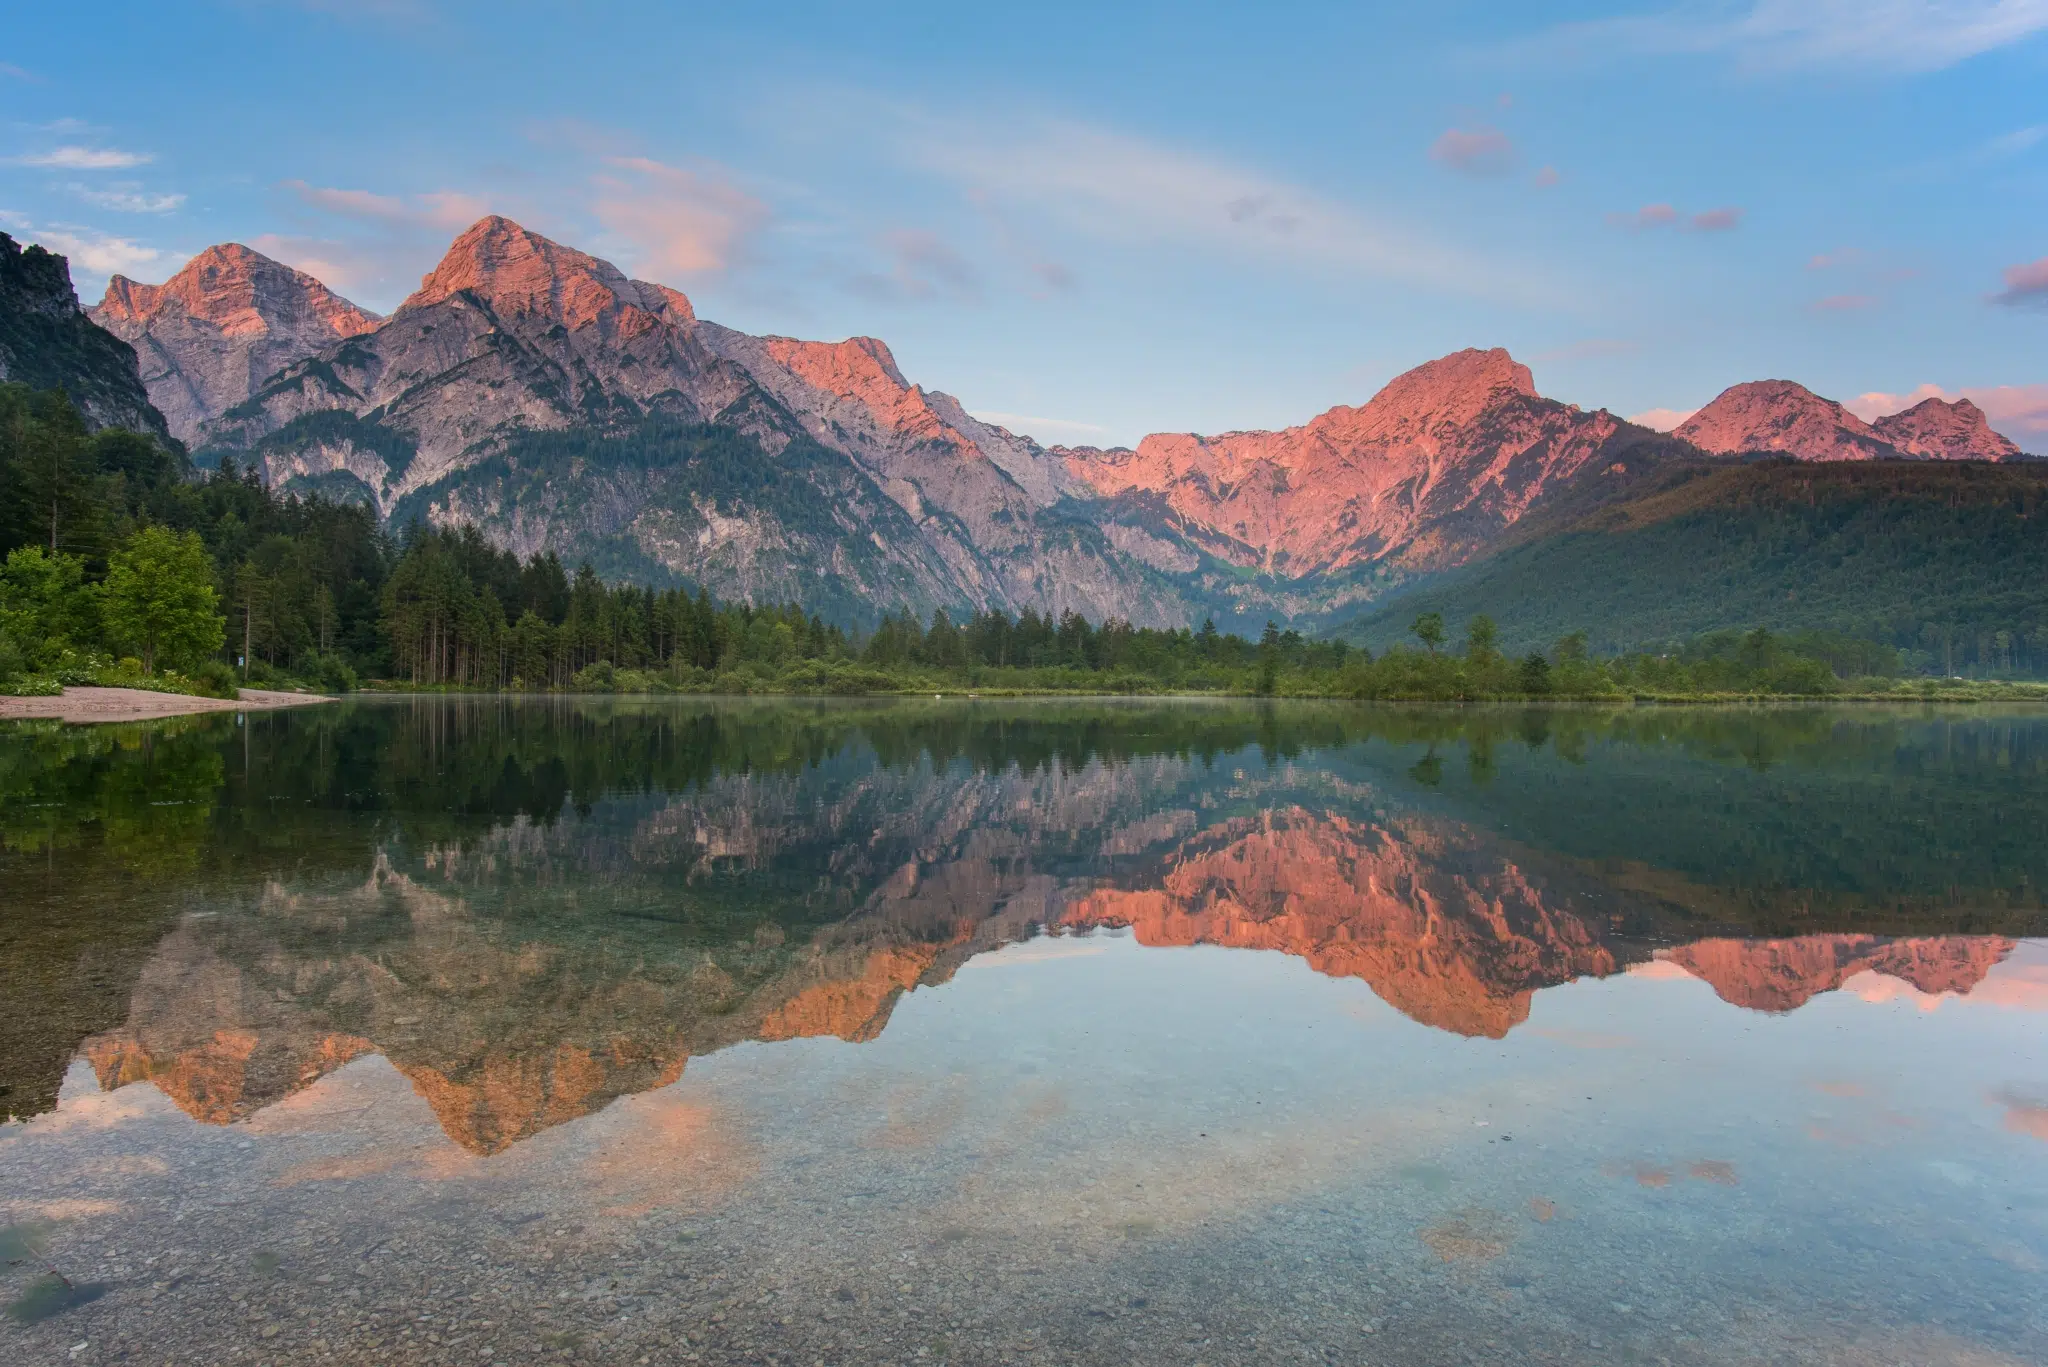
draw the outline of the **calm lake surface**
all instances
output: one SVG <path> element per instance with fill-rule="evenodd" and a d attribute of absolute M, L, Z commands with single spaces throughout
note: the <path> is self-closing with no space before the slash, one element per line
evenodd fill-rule
<path fill-rule="evenodd" d="M 11 1363 L 1651 1363 L 2004 1364 L 2048 1361 L 2048 938 L 2048 712 L 1848 709 L 1452 711 L 1196 702 L 744 702 L 428 698 L 101 728 L 0 727 L 0 1143 L 0 1361 Z"/>

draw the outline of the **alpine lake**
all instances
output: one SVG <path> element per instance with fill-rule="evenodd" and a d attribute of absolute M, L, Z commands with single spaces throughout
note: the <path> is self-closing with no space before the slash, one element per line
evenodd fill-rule
<path fill-rule="evenodd" d="M 731 1364 L 2011 1364 L 2048 1362 L 2048 816 L 2048 710 L 1874 707 L 1430 709 L 1240 701 L 806 701 L 368 696 L 321 707 L 100 727 L 0 727 L 0 1113 L 0 1363 Z"/>

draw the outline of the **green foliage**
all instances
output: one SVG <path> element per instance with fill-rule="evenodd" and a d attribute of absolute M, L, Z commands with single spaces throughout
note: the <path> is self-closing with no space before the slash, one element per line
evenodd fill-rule
<path fill-rule="evenodd" d="M 1446 638 L 1443 614 L 1436 612 L 1426 612 L 1416 618 L 1409 630 L 1425 647 L 1432 656 L 1436 654 Z"/>
<path fill-rule="evenodd" d="M 66 649 L 98 639 L 100 627 L 97 589 L 84 583 L 84 564 L 74 555 L 47 553 L 40 545 L 12 549 L 0 567 L 0 628 L 23 655 L 19 669 L 0 668 L 0 676 L 51 666 Z"/>
<path fill-rule="evenodd" d="M 1346 638 L 1378 648 L 1398 641 L 1419 614 L 1460 621 L 1483 613 L 1502 623 L 1502 647 L 1525 652 L 1583 627 L 1597 651 L 1671 653 L 1693 638 L 1720 631 L 1821 632 L 1894 650 L 1908 672 L 1990 678 L 2048 675 L 2048 464 L 1765 461 L 1751 465 L 1679 468 L 1630 498 L 1572 519 L 1533 517 L 1505 551 L 1394 598 L 1340 629 Z M 1886 670 L 1838 656 L 1829 663 L 1844 678 Z"/>
<path fill-rule="evenodd" d="M 144 676 L 152 675 L 159 659 L 174 668 L 195 664 L 222 646 L 225 633 L 206 549 L 195 532 L 178 534 L 159 527 L 144 527 L 112 556 L 104 590 L 103 613 L 110 638 L 140 649 Z"/>

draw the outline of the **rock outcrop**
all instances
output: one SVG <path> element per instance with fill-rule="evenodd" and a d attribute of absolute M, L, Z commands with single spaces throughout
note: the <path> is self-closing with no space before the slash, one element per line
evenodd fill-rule
<path fill-rule="evenodd" d="M 1582 477 L 1598 479 L 1686 452 L 1681 445 L 1601 411 L 1588 412 L 1538 396 L 1529 368 L 1498 349 L 1461 351 L 1398 376 L 1362 407 L 1335 407 L 1298 428 L 1217 435 L 1154 434 L 1132 449 L 1062 448 L 1069 470 L 1115 508 L 1114 519 L 1168 552 L 1187 548 L 1297 584 L 1449 567 L 1467 559 L 1559 486 Z M 1346 593 L 1324 596 L 1328 605 L 1372 594 L 1367 580 Z"/>
<path fill-rule="evenodd" d="M 1673 434 L 1713 454 L 1779 453 L 1815 461 L 1897 459 L 1908 454 L 1843 406 L 1788 380 L 1767 380 L 1735 385 L 1677 427 Z"/>
<path fill-rule="evenodd" d="M 135 348 L 150 400 L 165 416 L 173 435 L 191 444 L 205 424 L 248 400 L 270 375 L 339 341 L 372 330 L 380 321 L 311 277 L 237 243 L 209 247 L 161 285 L 141 284 L 115 274 L 102 302 L 88 312 L 94 321 Z"/>
<path fill-rule="evenodd" d="M 24 249 L 9 236 L 0 232 L 0 381 L 22 384 L 34 389 L 63 389 L 78 408 L 89 429 L 122 428 L 168 438 L 170 434 L 162 414 L 153 407 L 138 372 L 136 353 L 130 345 L 95 324 L 80 306 L 71 282 L 67 259 L 34 244 Z"/>
<path fill-rule="evenodd" d="M 2019 458 L 2023 453 L 2017 444 L 1991 428 L 1983 411 L 1967 398 L 1949 401 L 1931 397 L 1905 410 L 1878 419 L 1871 425 L 1876 434 L 1907 455 L 1928 459 L 2001 461 Z"/>

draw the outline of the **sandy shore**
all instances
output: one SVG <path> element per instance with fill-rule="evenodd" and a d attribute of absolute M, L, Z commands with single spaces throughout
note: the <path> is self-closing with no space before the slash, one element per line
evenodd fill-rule
<path fill-rule="evenodd" d="M 76 723 L 121 722 L 208 712 L 266 710 L 334 701 L 331 697 L 287 692 L 243 689 L 239 700 L 207 698 L 114 687 L 66 687 L 61 697 L 0 697 L 0 721 L 19 719 L 53 719 Z"/>

